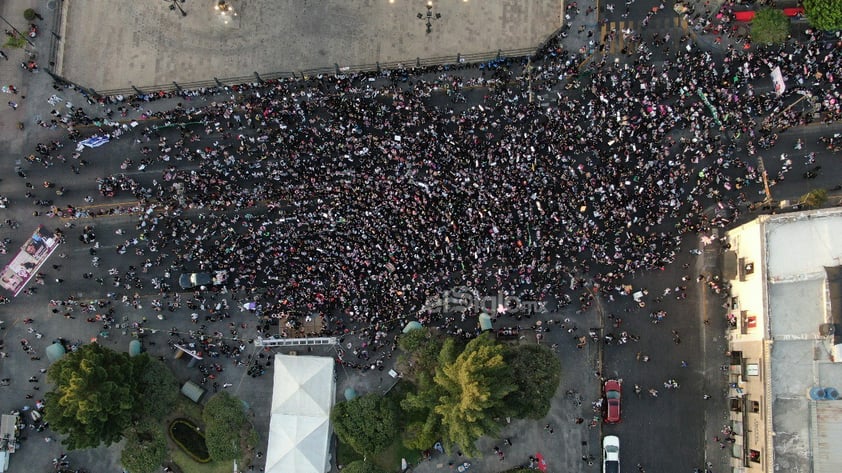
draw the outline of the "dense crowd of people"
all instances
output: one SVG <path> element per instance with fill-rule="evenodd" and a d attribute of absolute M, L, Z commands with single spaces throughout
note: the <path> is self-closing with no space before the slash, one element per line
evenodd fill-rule
<path fill-rule="evenodd" d="M 104 287 L 102 298 L 85 302 L 73 296 L 49 301 L 50 313 L 96 325 L 97 339 L 120 327 L 140 335 L 157 332 L 146 323 L 180 310 L 189 310 L 194 330 L 169 330 L 169 344 L 208 355 L 201 367 L 202 383 L 225 389 L 233 384 L 215 381 L 225 358 L 254 378 L 264 374 L 272 359 L 249 345 L 255 335 L 269 337 L 279 333 L 271 321 L 279 320 L 281 337 L 335 335 L 344 341 L 337 354 L 346 367 L 382 368 L 395 346 L 394 332 L 412 319 L 469 338 L 476 333 L 477 304 L 460 314 L 436 309 L 430 302 L 448 292 L 515 295 L 523 300 L 542 301 L 554 312 L 571 303 L 586 311 L 599 291 L 609 300 L 627 292 L 629 278 L 671 264 L 687 234 L 704 234 L 738 220 L 761 178 L 753 157 L 770 148 L 787 128 L 818 121 L 829 124 L 842 118 L 842 93 L 836 75 L 842 62 L 835 45 L 817 40 L 758 50 L 729 46 L 704 51 L 687 36 L 675 40 L 630 29 L 609 32 L 601 43 L 622 39 L 621 60 L 566 50 L 561 43 L 571 32 L 564 30 L 532 59 L 504 58 L 481 64 L 397 69 L 125 97 L 100 97 L 104 116 L 90 116 L 54 95 L 52 118 L 38 123 L 45 128 L 64 128 L 73 142 L 83 139 L 80 125 L 95 125 L 109 140 L 133 140 L 137 154 L 126 158 L 114 173 L 97 177 L 99 195 L 71 205 L 53 205 L 45 215 L 72 219 L 66 224 L 90 250 L 94 268 L 81 276 Z M 102 248 L 96 233 L 98 215 L 136 215 L 136 227 L 117 230 L 116 253 L 135 255 L 132 266 L 99 270 Z M 621 317 L 610 314 L 615 333 L 582 335 L 569 317 L 533 325 L 539 339 L 557 323 L 582 349 L 589 342 L 622 345 L 640 338 L 621 328 Z M 66 166 L 80 175 L 88 151 L 67 152 L 60 141 L 38 144 L 24 166 Z M 178 275 L 186 271 L 226 275 L 206 290 L 177 290 Z M 733 35 L 728 25 L 688 16 L 694 30 Z M 779 66 L 788 88 L 779 96 L 762 85 L 774 68 Z M 183 100 L 175 108 L 160 112 L 144 111 L 153 100 Z M 147 314 L 127 326 L 120 325 L 119 310 Z M 679 285 L 657 297 L 686 298 L 686 286 Z M 797 93 L 809 98 L 810 107 L 787 107 Z M 34 362 L 41 359 L 26 338 L 20 347 Z M 143 112 L 140 122 L 122 122 L 132 109 Z M 770 178 L 772 185 L 784 179 L 791 162 Z M 658 325 L 668 313 L 654 309 L 649 318 Z M 840 147 L 836 136 L 821 140 L 830 150 Z M 718 282 L 698 276 L 713 292 L 720 293 Z M 59 339 L 70 351 L 84 342 Z M 680 383 L 669 377 L 663 389 L 678 389 Z M 53 202 L 38 199 L 35 215 Z M 646 364 L 651 356 L 638 351 L 637 360 Z M 19 177 L 29 178 L 23 165 L 15 169 Z M 46 274 L 38 273 L 34 283 L 44 285 Z M 232 317 L 239 310 L 255 317 Z M 43 338 L 33 326 L 30 338 Z"/>
<path fill-rule="evenodd" d="M 629 276 L 671 263 L 683 235 L 732 222 L 748 198 L 742 188 L 760 178 L 754 166 L 739 156 L 769 144 L 774 131 L 816 119 L 795 109 L 779 115 L 786 94 L 754 93 L 754 85 L 778 65 L 792 88 L 813 95 L 822 106 L 822 121 L 840 118 L 839 94 L 834 75 L 842 59 L 815 41 L 780 50 L 744 51 L 729 47 L 722 57 L 681 43 L 665 47 L 665 61 L 652 61 L 652 48 L 664 42 L 644 40 L 644 33 L 627 32 L 628 62 L 610 62 L 605 57 L 579 69 L 582 57 L 551 41 L 531 71 L 531 91 L 527 89 L 527 72 L 519 58 L 494 61 L 477 70 L 466 66 L 330 76 L 245 86 L 239 98 L 154 114 L 166 124 L 137 131 L 138 163 L 128 158 L 121 167 L 147 169 L 151 183 L 118 173 L 99 179 L 102 197 L 112 198 L 129 193 L 139 200 L 137 236 L 118 246 L 118 252 L 159 252 L 147 265 L 201 271 L 226 270 L 232 277 L 225 283 L 238 299 L 251 300 L 259 287 L 262 313 L 282 318 L 292 331 L 306 318 L 319 318 L 322 335 L 359 331 L 374 345 L 389 344 L 388 330 L 413 318 L 449 327 L 457 319 L 423 311 L 424 301 L 454 287 L 464 286 L 566 304 L 583 285 L 596 284 L 608 293 Z M 479 93 L 484 94 L 475 106 L 461 103 Z M 529 101 L 533 91 L 542 105 Z M 579 88 L 562 88 L 572 80 Z"/>

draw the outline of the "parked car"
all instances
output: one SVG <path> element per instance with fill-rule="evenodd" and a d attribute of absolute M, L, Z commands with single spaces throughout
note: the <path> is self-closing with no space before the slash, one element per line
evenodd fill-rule
<path fill-rule="evenodd" d="M 227 278 L 227 271 L 223 270 L 218 270 L 212 274 L 203 272 L 193 273 L 182 273 L 179 278 L 179 285 L 184 289 L 199 288 L 211 285 L 222 285 Z"/>
<path fill-rule="evenodd" d="M 605 436 L 603 439 L 603 473 L 620 473 L 620 463 L 619 459 L 620 445 L 619 438 L 616 436 Z"/>
<path fill-rule="evenodd" d="M 621 408 L 622 386 L 620 381 L 613 379 L 605 380 L 604 387 L 604 391 L 606 407 L 606 414 L 604 420 L 607 423 L 619 423 L 621 420 Z"/>

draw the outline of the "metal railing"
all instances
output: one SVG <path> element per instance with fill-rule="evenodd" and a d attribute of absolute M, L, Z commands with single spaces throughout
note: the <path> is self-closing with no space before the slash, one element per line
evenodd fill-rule
<path fill-rule="evenodd" d="M 341 75 L 347 73 L 377 72 L 403 69 L 410 70 L 421 69 L 436 66 L 454 66 L 480 63 L 502 59 L 521 58 L 532 56 L 536 52 L 536 48 L 522 48 L 470 54 L 429 58 L 417 58 L 413 60 L 346 66 L 340 66 L 336 64 L 332 67 L 326 67 L 294 71 L 259 74 L 255 71 L 252 75 L 232 77 L 221 79 L 215 77 L 209 80 L 196 81 L 139 87 L 133 86 L 129 88 L 96 91 L 85 87 L 79 87 L 94 96 L 114 96 L 121 95 L 125 96 L 167 93 L 237 85 L 287 79 L 305 79 L 322 75 Z M 57 78 L 71 84 L 69 79 Z"/>

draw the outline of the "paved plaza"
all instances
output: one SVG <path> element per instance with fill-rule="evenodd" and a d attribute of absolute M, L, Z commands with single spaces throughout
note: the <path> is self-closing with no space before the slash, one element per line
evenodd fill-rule
<path fill-rule="evenodd" d="M 491 0 L 479 1 L 441 0 L 436 2 L 433 12 L 441 13 L 441 18 L 432 20 L 432 33 L 426 34 L 425 20 L 416 18 L 417 13 L 426 12 L 425 3 L 419 0 L 300 0 L 246 0 L 230 2 L 238 14 L 225 23 L 211 0 L 187 0 L 181 5 L 187 15 L 169 9 L 165 1 L 123 1 L 115 12 L 115 2 L 107 0 L 78 0 L 63 2 L 62 40 L 56 67 L 59 74 L 77 83 L 100 91 L 210 80 L 220 78 L 247 76 L 253 73 L 296 72 L 325 67 L 362 65 L 480 53 L 533 47 L 548 38 L 561 24 L 562 1 L 556 0 Z"/>

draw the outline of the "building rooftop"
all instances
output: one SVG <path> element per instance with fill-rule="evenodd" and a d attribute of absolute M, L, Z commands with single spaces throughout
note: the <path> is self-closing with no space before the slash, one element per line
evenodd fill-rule
<path fill-rule="evenodd" d="M 765 222 L 761 226 L 765 243 L 765 272 L 768 306 L 769 334 L 771 338 L 771 391 L 773 407 L 772 425 L 774 434 L 775 471 L 798 471 L 820 473 L 842 472 L 842 449 L 829 447 L 838 444 L 842 428 L 842 401 L 813 401 L 808 398 L 809 389 L 816 387 L 832 387 L 842 391 L 842 363 L 833 363 L 833 337 L 824 336 L 821 331 L 823 324 L 833 323 L 833 314 L 841 309 L 832 305 L 840 300 L 835 282 L 836 267 L 842 265 L 842 244 L 838 243 L 842 230 L 842 210 L 831 209 L 761 217 Z"/>

